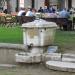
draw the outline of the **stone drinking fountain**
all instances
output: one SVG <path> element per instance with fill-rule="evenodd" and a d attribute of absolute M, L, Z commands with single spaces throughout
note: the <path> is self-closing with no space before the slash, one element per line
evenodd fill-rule
<path fill-rule="evenodd" d="M 32 22 L 22 24 L 23 32 L 23 42 L 28 48 L 28 52 L 24 52 L 23 54 L 23 52 L 18 54 L 16 54 L 16 62 L 23 62 L 28 63 L 41 62 L 41 54 L 42 54 L 47 51 L 48 47 L 51 45 L 53 45 L 55 32 L 57 27 L 56 23 L 52 22 L 48 22 L 44 20 L 40 19 L 36 19 L 38 20 L 35 20 Z M 18 59 L 21 58 L 23 59 Z"/>
<path fill-rule="evenodd" d="M 52 45 L 54 40 L 55 31 L 57 26 L 56 23 L 51 22 L 47 22 L 41 19 L 40 20 L 36 20 L 32 22 L 23 24 L 22 26 L 23 28 L 23 40 L 24 44 L 28 46 L 29 47 L 33 47 L 31 51 L 35 49 L 35 51 L 39 50 L 37 51 L 41 50 L 44 51 L 44 48 L 50 46 L 48 45 Z"/>

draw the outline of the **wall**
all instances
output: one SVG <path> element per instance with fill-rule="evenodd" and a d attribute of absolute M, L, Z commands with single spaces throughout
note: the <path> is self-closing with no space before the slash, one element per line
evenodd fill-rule
<path fill-rule="evenodd" d="M 75 9 L 75 0 L 72 0 L 72 7 L 74 7 Z"/>
<path fill-rule="evenodd" d="M 25 45 L 19 44 L 12 44 L 4 43 L 0 43 L 0 64 L 17 64 L 15 60 L 16 59 L 15 56 L 16 53 L 27 51 L 26 47 L 27 48 Z"/>
<path fill-rule="evenodd" d="M 46 0 L 35 0 L 35 7 L 37 10 L 41 7 L 40 6 L 44 7 L 44 1 Z"/>
<path fill-rule="evenodd" d="M 37 11 L 40 7 L 40 6 L 44 7 L 44 1 L 46 0 L 35 0 L 35 5 L 34 6 L 36 10 L 37 8 Z M 32 4 L 31 0 L 24 0 L 24 4 L 25 2 L 24 7 L 27 8 L 32 6 L 31 2 Z M 14 0 L 11 0 L 10 5 L 11 3 L 11 9 L 14 13 L 16 6 L 16 0 L 12 1 Z M 63 6 L 67 8 L 68 8 L 68 0 L 61 0 L 64 1 Z M 72 7 L 75 7 L 75 0 L 72 0 Z M 53 0 L 51 1 L 55 1 L 55 2 L 57 1 Z"/>
<path fill-rule="evenodd" d="M 25 5 L 24 5 L 25 7 L 26 8 L 31 7 L 31 0 L 25 0 L 25 3 L 24 1 Z"/>
<path fill-rule="evenodd" d="M 15 54 L 21 52 L 19 51 L 16 49 L 17 50 L 13 49 L 9 49 L 1 48 L 0 51 L 0 64 L 16 64 L 15 58 Z"/>

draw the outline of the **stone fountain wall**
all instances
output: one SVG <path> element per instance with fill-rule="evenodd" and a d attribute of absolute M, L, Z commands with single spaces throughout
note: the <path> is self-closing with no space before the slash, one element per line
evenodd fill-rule
<path fill-rule="evenodd" d="M 15 54 L 17 53 L 26 51 L 26 46 L 18 44 L 12 44 L 4 43 L 0 43 L 0 64 L 15 64 L 16 63 L 15 58 Z"/>

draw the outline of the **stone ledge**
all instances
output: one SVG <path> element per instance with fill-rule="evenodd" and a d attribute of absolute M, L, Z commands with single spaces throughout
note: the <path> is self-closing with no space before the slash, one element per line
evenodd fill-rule
<path fill-rule="evenodd" d="M 21 50 L 19 49 L 23 50 L 27 50 L 27 46 L 22 44 L 17 44 L 5 43 L 0 43 L 0 48 L 12 49 L 16 49 Z"/>
<path fill-rule="evenodd" d="M 0 64 L 0 67 L 9 67 L 10 68 L 17 67 L 17 65 L 9 64 Z"/>

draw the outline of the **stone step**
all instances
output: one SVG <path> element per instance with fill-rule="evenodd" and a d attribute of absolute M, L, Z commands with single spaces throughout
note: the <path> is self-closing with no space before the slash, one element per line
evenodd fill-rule
<path fill-rule="evenodd" d="M 69 53 L 65 53 L 63 54 L 62 55 L 62 61 L 71 62 L 75 63 L 75 54 Z"/>
<path fill-rule="evenodd" d="M 47 60 L 46 65 L 49 69 L 61 71 L 62 71 L 75 72 L 75 63 L 69 62 L 57 61 L 48 61 Z"/>
<path fill-rule="evenodd" d="M 61 55 L 63 56 L 62 57 L 74 58 L 75 58 L 75 54 L 69 53 L 65 53 Z"/>
<path fill-rule="evenodd" d="M 62 61 L 70 62 L 75 63 L 75 58 L 74 58 L 62 57 Z"/>

